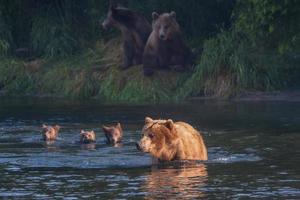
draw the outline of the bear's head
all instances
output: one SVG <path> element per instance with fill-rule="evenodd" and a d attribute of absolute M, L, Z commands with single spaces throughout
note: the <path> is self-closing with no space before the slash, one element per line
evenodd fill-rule
<path fill-rule="evenodd" d="M 60 126 L 58 125 L 52 126 L 48 126 L 44 124 L 42 126 L 44 132 L 43 133 L 43 138 L 45 141 L 54 140 L 57 138 L 58 133 L 60 129 Z"/>
<path fill-rule="evenodd" d="M 146 153 L 150 153 L 152 156 L 161 160 L 171 160 L 174 158 L 175 154 L 174 150 L 176 150 L 176 146 L 178 141 L 178 136 L 176 131 L 174 127 L 174 123 L 171 119 L 165 120 L 154 120 L 146 116 L 145 120 L 145 124 L 142 130 L 142 135 L 143 133 L 142 139 L 135 145 L 137 145 L 137 149 L 141 151 Z"/>
<path fill-rule="evenodd" d="M 180 33 L 180 28 L 176 20 L 176 13 L 173 11 L 169 13 L 164 13 L 160 15 L 158 13 L 154 12 L 152 13 L 153 23 L 152 21 L 153 30 L 157 35 L 158 38 L 164 41 L 168 40 L 172 40 L 176 34 Z"/>
<path fill-rule="evenodd" d="M 106 18 L 103 20 L 102 25 L 103 29 L 107 29 L 111 27 L 121 28 L 125 26 L 129 27 L 131 26 L 132 28 L 134 21 L 134 16 L 133 12 L 126 8 L 118 6 L 116 2 L 112 0 L 110 0 L 108 13 L 107 14 Z"/>
<path fill-rule="evenodd" d="M 81 130 L 80 137 L 80 142 L 83 143 L 88 143 L 95 142 L 96 140 L 96 136 L 94 131 L 87 131 Z"/>
<path fill-rule="evenodd" d="M 104 126 L 102 127 L 104 132 L 107 139 L 107 143 L 112 144 L 116 144 L 121 142 L 123 133 L 122 128 L 120 123 L 116 123 L 118 124 L 115 126 Z"/>

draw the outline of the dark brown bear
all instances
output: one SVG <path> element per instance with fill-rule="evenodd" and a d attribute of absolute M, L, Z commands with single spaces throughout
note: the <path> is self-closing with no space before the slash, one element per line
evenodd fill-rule
<path fill-rule="evenodd" d="M 181 71 L 185 69 L 191 62 L 191 52 L 183 42 L 181 36 L 180 27 L 176 20 L 176 14 L 173 10 L 171 13 L 165 13 L 160 15 L 155 12 L 152 13 L 153 22 L 152 23 L 153 30 L 149 37 L 145 47 L 143 58 L 144 72 L 145 75 L 148 76 L 152 75 L 155 68 L 166 69 L 171 67 L 176 70 Z"/>
<path fill-rule="evenodd" d="M 102 25 L 104 29 L 111 27 L 117 28 L 121 31 L 122 35 L 123 43 L 123 63 L 120 67 L 122 69 L 126 69 L 133 65 L 142 64 L 142 60 L 144 48 L 148 38 L 151 32 L 151 26 L 144 16 L 138 13 L 132 11 L 126 8 L 118 7 L 115 5 L 114 1 L 110 1 L 109 12 L 108 10 L 107 18 L 103 21 Z"/>

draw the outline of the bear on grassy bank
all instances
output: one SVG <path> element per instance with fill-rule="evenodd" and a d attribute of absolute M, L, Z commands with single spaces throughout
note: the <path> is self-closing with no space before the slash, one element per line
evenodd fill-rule
<path fill-rule="evenodd" d="M 153 74 L 153 70 L 156 68 L 164 69 L 173 68 L 178 71 L 183 71 L 192 61 L 192 55 L 190 49 L 182 42 L 180 27 L 176 20 L 176 14 L 173 10 L 171 13 L 165 13 L 160 15 L 155 12 L 152 13 L 153 20 L 152 25 L 153 30 L 149 37 L 145 47 L 143 58 L 144 71 L 144 75 L 149 76 Z"/>
<path fill-rule="evenodd" d="M 201 134 L 190 125 L 186 123 L 182 122 L 175 122 L 175 123 L 171 120 L 154 120 L 148 117 L 146 117 L 144 126 L 142 132 L 143 136 L 137 145 L 138 150 L 146 153 L 150 153 L 153 157 L 158 159 L 160 161 L 185 160 L 206 160 L 208 159 L 206 146 L 202 137 Z"/>
<path fill-rule="evenodd" d="M 126 69 L 133 65 L 142 64 L 142 59 L 145 45 L 150 34 L 152 29 L 150 24 L 143 15 L 136 12 L 130 10 L 126 8 L 118 7 L 114 1 L 110 1 L 109 12 L 108 10 L 107 18 L 103 21 L 102 26 L 105 30 L 110 27 L 114 27 L 120 30 L 122 34 L 123 46 L 123 62 L 120 68 L 122 69 Z"/>

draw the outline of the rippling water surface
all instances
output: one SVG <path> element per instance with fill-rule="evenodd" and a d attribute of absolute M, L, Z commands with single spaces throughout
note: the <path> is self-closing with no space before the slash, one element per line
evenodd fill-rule
<path fill-rule="evenodd" d="M 193 102 L 177 105 L 135 106 L 126 105 L 122 106 L 104 105 L 93 101 L 85 102 L 74 102 L 51 100 L 25 99 L 5 99 L 1 98 L 0 106 L 0 198 L 9 199 L 50 199 L 54 198 L 77 199 L 91 198 L 118 199 L 234 199 L 254 198 L 275 199 L 300 199 L 300 102 Z M 140 133 L 145 116 L 150 116 L 154 118 L 170 118 L 187 122 L 191 124 L 202 132 L 208 148 L 209 158 L 208 162 L 194 163 L 183 162 L 160 165 L 151 165 L 150 156 L 137 151 L 134 144 L 141 137 Z M 102 124 L 108 124 L 121 121 L 124 131 L 124 137 L 122 145 L 115 147 L 106 144 L 104 134 L 101 129 Z M 42 123 L 53 124 L 58 124 L 62 126 L 58 140 L 52 144 L 41 141 L 41 127 Z M 97 143 L 90 145 L 78 145 L 79 134 L 81 129 L 93 129 L 97 135 Z"/>

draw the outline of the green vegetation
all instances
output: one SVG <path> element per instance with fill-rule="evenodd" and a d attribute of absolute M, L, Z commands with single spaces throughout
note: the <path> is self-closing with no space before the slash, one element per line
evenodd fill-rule
<path fill-rule="evenodd" d="M 186 2 L 167 0 L 163 1 L 157 0 L 146 1 L 134 0 L 123 1 L 123 5 L 145 14 L 150 21 L 151 11 L 161 12 L 173 10 L 178 13 L 178 20 L 182 28 L 186 40 L 191 48 L 203 52 L 197 55 L 197 61 L 193 69 L 184 73 L 179 73 L 171 71 L 159 71 L 151 78 L 144 77 L 142 73 L 142 66 L 135 66 L 125 71 L 121 71 L 118 67 L 121 60 L 120 41 L 118 32 L 114 30 L 104 32 L 100 27 L 99 21 L 105 18 L 109 0 L 94 0 L 84 1 L 64 0 L 46 1 L 24 0 L 5 0 L 0 3 L 0 90 L 3 95 L 27 95 L 54 96 L 85 99 L 90 98 L 98 98 L 105 101 L 114 102 L 156 102 L 179 101 L 189 97 L 206 95 L 221 98 L 226 98 L 237 95 L 245 91 L 261 91 L 274 90 L 300 86 L 300 71 L 299 67 L 300 53 L 300 22 L 300 3 L 296 0 L 225 0 L 207 1 L 191 0 Z"/>

